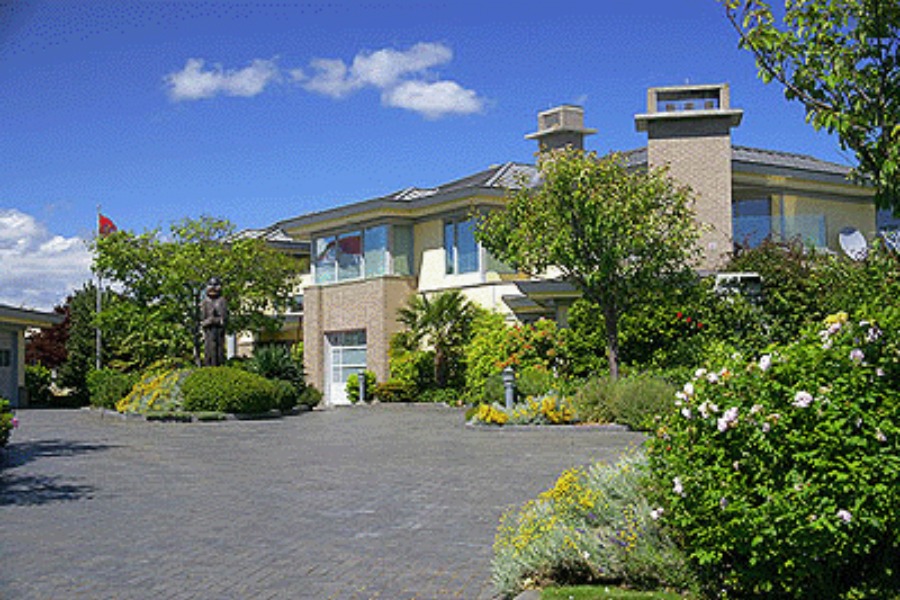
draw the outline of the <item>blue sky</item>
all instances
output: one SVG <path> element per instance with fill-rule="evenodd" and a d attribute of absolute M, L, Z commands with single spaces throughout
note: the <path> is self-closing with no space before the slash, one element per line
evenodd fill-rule
<path fill-rule="evenodd" d="M 846 164 L 853 162 L 833 137 L 813 131 L 805 122 L 802 107 L 784 100 L 780 88 L 759 83 L 752 57 L 737 48 L 737 38 L 716 0 L 571 1 L 565 2 L 431 0 L 225 2 L 142 0 L 52 0 L 0 3 L 0 303 L 49 308 L 90 276 L 83 240 L 92 236 L 98 203 L 120 228 L 142 231 L 200 215 L 224 216 L 241 229 L 262 227 L 299 214 L 380 195 L 405 187 L 436 185 L 506 161 L 532 162 L 535 145 L 522 137 L 536 129 L 536 112 L 565 102 L 584 105 L 586 125 L 600 131 L 586 143 L 593 151 L 625 150 L 645 145 L 643 134 L 636 133 L 632 115 L 644 111 L 648 86 L 729 82 L 734 106 L 745 110 L 744 123 L 734 131 L 734 143 L 804 153 Z"/>

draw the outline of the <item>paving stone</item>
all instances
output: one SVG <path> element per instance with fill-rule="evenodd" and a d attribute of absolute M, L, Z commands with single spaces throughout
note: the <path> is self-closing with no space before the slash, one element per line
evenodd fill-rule
<path fill-rule="evenodd" d="M 104 417 L 91 411 L 23 410 L 0 467 L 0 599 L 160 598 L 387 599 L 491 598 L 490 563 L 495 528 L 502 513 L 546 490 L 566 467 L 616 459 L 626 448 L 642 443 L 642 436 L 625 431 L 576 429 L 489 430 L 464 426 L 462 410 L 436 406 L 380 406 L 311 412 L 279 420 L 206 423 L 153 423 Z"/>

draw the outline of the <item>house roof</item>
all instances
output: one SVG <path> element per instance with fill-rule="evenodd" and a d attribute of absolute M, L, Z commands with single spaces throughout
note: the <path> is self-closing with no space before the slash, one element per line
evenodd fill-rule
<path fill-rule="evenodd" d="M 229 238 L 229 241 L 233 240 L 248 239 L 261 239 L 269 246 L 273 248 L 294 253 L 308 254 L 310 249 L 310 244 L 306 241 L 298 241 L 286 234 L 283 229 L 276 224 L 262 229 L 248 229 L 239 231 Z"/>
<path fill-rule="evenodd" d="M 732 166 L 734 171 L 800 177 L 833 183 L 848 183 L 851 167 L 819 159 L 808 155 L 733 145 L 732 150 Z M 647 166 L 647 148 L 643 147 L 620 153 L 628 166 Z"/>
<path fill-rule="evenodd" d="M 311 226 L 333 220 L 381 210 L 421 208 L 475 195 L 502 197 L 508 189 L 537 185 L 538 173 L 535 165 L 509 162 L 491 167 L 473 174 L 432 188 L 410 187 L 382 196 L 284 220 L 271 228 L 290 229 Z M 846 184 L 851 169 L 846 166 L 799 154 L 740 146 L 732 146 L 732 167 L 735 172 L 790 176 L 832 183 Z M 620 152 L 628 167 L 640 167 L 647 165 L 647 147 Z"/>
<path fill-rule="evenodd" d="M 64 320 L 64 316 L 60 314 L 13 307 L 6 305 L 0 305 L 0 325 L 10 325 L 23 328 L 28 327 L 49 327 L 53 325 L 62 323 Z"/>
<path fill-rule="evenodd" d="M 422 208 L 476 195 L 502 197 L 508 189 L 516 189 L 523 184 L 530 185 L 537 173 L 535 166 L 519 163 L 509 162 L 498 165 L 494 165 L 480 172 L 431 188 L 410 187 L 379 197 L 299 216 L 280 222 L 275 226 L 284 229 L 291 229 L 350 216 L 380 210 Z"/>

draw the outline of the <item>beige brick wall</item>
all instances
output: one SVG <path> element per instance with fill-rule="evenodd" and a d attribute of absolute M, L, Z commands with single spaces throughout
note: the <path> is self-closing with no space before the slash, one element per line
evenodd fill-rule
<path fill-rule="evenodd" d="M 703 229 L 699 243 L 702 256 L 700 268 L 714 268 L 722 264 L 732 249 L 732 189 L 730 124 L 728 118 L 705 117 L 667 121 L 650 121 L 648 129 L 648 163 L 655 167 L 669 165 L 671 177 L 679 182 L 691 186 L 696 196 L 695 208 L 697 219 Z"/>
<path fill-rule="evenodd" d="M 415 277 L 386 276 L 380 278 L 321 286 L 306 287 L 304 298 L 304 357 L 307 380 L 321 390 L 325 391 L 325 337 L 327 333 L 365 329 L 367 338 L 367 368 L 375 372 L 378 381 L 384 381 L 389 377 L 388 353 L 390 336 L 401 328 L 396 318 L 397 311 L 415 291 Z"/>

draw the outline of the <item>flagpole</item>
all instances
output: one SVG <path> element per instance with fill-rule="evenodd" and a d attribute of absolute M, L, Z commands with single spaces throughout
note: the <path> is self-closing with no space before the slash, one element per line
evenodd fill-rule
<path fill-rule="evenodd" d="M 102 364 L 101 356 L 102 346 L 102 336 L 99 321 L 99 317 L 102 307 L 102 302 L 101 298 L 102 292 L 102 281 L 99 270 L 97 274 L 96 297 L 95 341 L 95 349 L 96 353 L 95 364 L 96 369 L 100 371 Z M 97 206 L 97 218 L 96 222 L 97 232 L 97 239 L 99 240 L 101 233 L 100 221 L 101 215 L 101 207 L 99 203 Z"/>

